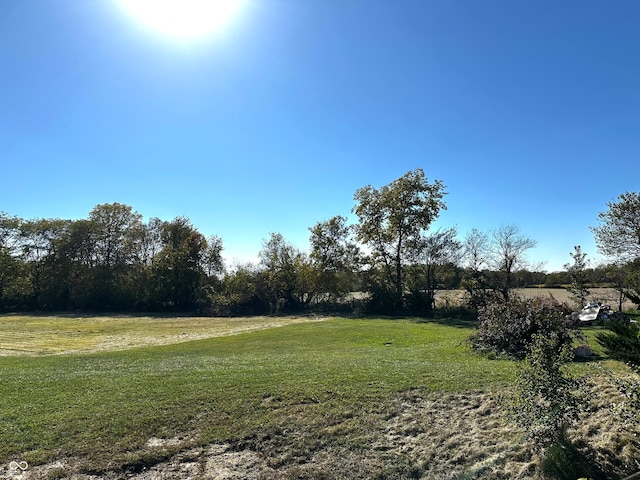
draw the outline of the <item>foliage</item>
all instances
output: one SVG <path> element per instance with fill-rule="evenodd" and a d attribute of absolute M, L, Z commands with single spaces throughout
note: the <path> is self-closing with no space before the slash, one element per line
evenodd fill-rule
<path fill-rule="evenodd" d="M 467 302 L 469 307 L 476 309 L 486 306 L 492 301 L 494 294 L 486 275 L 483 270 L 486 265 L 486 253 L 488 249 L 489 238 L 487 234 L 475 228 L 473 228 L 465 237 L 463 245 L 463 258 L 466 264 L 466 268 L 462 277 L 461 286 L 467 293 L 468 298 Z"/>
<path fill-rule="evenodd" d="M 44 219 L 24 220 L 0 215 L 0 309 L 82 310 L 99 311 L 190 310 L 195 309 L 211 290 L 219 287 L 219 277 L 223 269 L 221 240 L 212 235 L 209 242 L 194 228 L 186 217 L 179 217 L 167 223 L 155 218 L 143 224 L 141 215 L 127 205 L 113 203 L 94 206 L 87 219 L 74 220 Z"/>
<path fill-rule="evenodd" d="M 564 267 L 569 273 L 571 278 L 571 283 L 568 289 L 573 299 L 580 309 L 586 304 L 590 293 L 588 287 L 586 272 L 588 261 L 586 260 L 587 254 L 582 252 L 579 245 L 574 247 L 574 252 L 569 254 L 573 260 L 573 264 L 565 264 Z"/>
<path fill-rule="evenodd" d="M 358 189 L 354 197 L 357 203 L 353 210 L 358 217 L 356 229 L 357 237 L 371 252 L 369 259 L 371 272 L 369 288 L 376 300 L 387 310 L 403 308 L 406 283 L 406 266 L 412 256 L 416 255 L 415 249 L 419 248 L 421 236 L 438 216 L 441 209 L 447 208 L 442 200 L 445 194 L 444 185 L 438 180 L 430 184 L 422 169 L 415 169 L 379 189 L 369 186 Z"/>
<path fill-rule="evenodd" d="M 311 234 L 310 239 L 311 250 L 310 257 L 313 267 L 316 272 L 316 282 L 315 289 L 317 294 L 321 296 L 329 302 L 336 302 L 344 298 L 353 288 L 357 272 L 360 266 L 360 251 L 352 236 L 352 228 L 348 227 L 346 217 L 336 216 L 328 220 L 318 223 L 310 229 Z"/>
<path fill-rule="evenodd" d="M 204 264 L 204 257 L 207 250 L 207 243 L 205 237 L 194 228 L 186 217 L 178 217 L 171 222 L 163 223 L 161 234 L 163 249 L 154 257 L 151 267 L 152 289 L 151 306 L 165 310 L 175 310 L 180 311 L 189 310 L 196 306 L 198 302 L 204 299 L 204 292 L 203 287 L 205 279 Z M 211 264 L 215 257 L 207 258 L 207 262 L 212 270 L 217 270 Z"/>
<path fill-rule="evenodd" d="M 270 305 L 270 314 L 280 314 L 286 311 L 298 310 L 302 306 L 307 305 L 314 298 L 316 291 L 315 287 L 317 272 L 312 269 L 307 255 L 285 240 L 280 233 L 271 233 L 270 238 L 263 243 L 263 249 L 259 252 L 260 264 L 263 270 L 265 293 Z"/>
<path fill-rule="evenodd" d="M 567 374 L 565 365 L 573 359 L 573 348 L 560 331 L 533 334 L 527 354 L 516 375 L 516 393 L 512 409 L 516 421 L 529 432 L 529 436 L 534 442 L 537 448 L 543 449 L 556 443 L 565 438 L 566 429 L 577 419 L 580 408 L 580 400 L 576 393 L 583 382 Z"/>
<path fill-rule="evenodd" d="M 604 323 L 605 331 L 597 332 L 596 339 L 600 345 L 604 348 L 607 355 L 614 359 L 640 366 L 640 328 L 637 323 L 632 323 L 620 318 L 612 318 L 611 321 Z"/>
<path fill-rule="evenodd" d="M 620 268 L 620 272 L 622 279 L 622 283 L 618 289 L 621 294 L 636 304 L 636 308 L 640 310 L 640 257 L 627 263 Z"/>
<path fill-rule="evenodd" d="M 609 285 L 620 292 L 619 304 L 621 309 L 623 296 L 640 304 L 640 258 L 596 268 L 586 268 L 583 252 L 576 251 L 570 271 L 550 274 L 527 271 L 526 251 L 536 243 L 511 225 L 486 233 L 473 229 L 461 244 L 454 228 L 428 231 L 444 206 L 444 185 L 439 181 L 430 183 L 419 168 L 378 189 L 368 186 L 355 191 L 357 225 L 349 225 L 346 217 L 336 216 L 311 226 L 309 252 L 297 249 L 276 232 L 264 242 L 259 264 L 224 271 L 222 239 L 214 235 L 204 238 L 185 216 L 168 221 L 152 218 L 146 222 L 128 205 L 116 203 L 96 205 L 84 220 L 42 219 L 26 220 L 0 212 L 0 310 L 159 311 L 199 311 L 225 315 L 278 313 L 317 309 L 341 311 L 358 309 L 366 302 L 370 313 L 432 315 L 438 290 L 464 288 L 468 295 L 468 307 L 476 310 L 496 301 L 498 296 L 508 300 L 513 289 L 534 284 L 561 286 L 573 282 L 578 298 L 586 298 L 586 284 Z M 632 194 L 625 194 L 625 213 L 632 211 Z M 351 292 L 366 292 L 358 301 L 348 300 Z"/>
<path fill-rule="evenodd" d="M 471 337 L 472 344 L 476 349 L 498 355 L 505 355 L 517 358 L 524 358 L 529 350 L 535 334 L 546 336 L 556 334 L 561 345 L 571 345 L 574 338 L 579 333 L 568 316 L 572 310 L 566 305 L 551 298 L 541 297 L 530 299 L 521 299 L 513 296 L 507 300 L 497 297 L 487 305 L 480 309 L 478 319 L 479 323 L 477 332 Z"/>
<path fill-rule="evenodd" d="M 640 192 L 627 192 L 620 195 L 616 202 L 606 203 L 609 208 L 606 212 L 602 212 L 597 216 L 601 224 L 596 227 L 592 227 L 598 249 L 605 256 L 624 262 L 640 258 Z"/>

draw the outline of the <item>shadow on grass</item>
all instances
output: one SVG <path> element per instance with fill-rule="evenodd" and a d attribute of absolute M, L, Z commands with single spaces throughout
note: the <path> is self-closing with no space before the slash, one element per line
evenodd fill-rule
<path fill-rule="evenodd" d="M 573 443 L 566 438 L 562 438 L 550 447 L 549 447 L 544 458 L 541 463 L 541 468 L 545 479 L 568 480 L 575 480 L 581 478 L 586 478 L 597 480 L 617 479 L 619 477 L 606 474 L 579 448 L 579 444 Z"/>
<path fill-rule="evenodd" d="M 474 329 L 477 327 L 478 323 L 477 319 L 465 316 L 443 316 L 437 315 L 432 317 L 426 317 L 418 318 L 417 321 L 419 323 L 437 323 L 443 325 L 460 328 L 469 329 Z"/>
<path fill-rule="evenodd" d="M 588 356 L 577 356 L 579 355 L 574 356 L 574 358 L 573 362 L 576 363 L 598 363 L 608 359 L 608 357 L 596 354 L 592 354 Z"/>
<path fill-rule="evenodd" d="M 452 316 L 424 316 L 398 315 L 397 316 L 376 314 L 367 314 L 365 315 L 356 315 L 342 316 L 342 318 L 357 319 L 370 319 L 396 321 L 413 321 L 420 324 L 431 323 L 466 329 L 475 329 L 478 324 L 477 320 Z"/>

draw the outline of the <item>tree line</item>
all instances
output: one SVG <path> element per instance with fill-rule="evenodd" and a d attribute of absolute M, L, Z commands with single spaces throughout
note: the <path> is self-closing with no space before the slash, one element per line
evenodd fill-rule
<path fill-rule="evenodd" d="M 583 283 L 612 285 L 637 302 L 640 234 L 640 202 L 638 194 L 624 194 L 600 216 L 601 226 L 593 228 L 599 248 L 617 261 L 605 267 L 587 268 L 586 263 L 568 265 L 565 272 L 548 273 L 532 270 L 525 253 L 536 244 L 511 224 L 487 233 L 474 229 L 461 240 L 455 228 L 432 230 L 431 225 L 445 207 L 445 187 L 440 180 L 429 182 L 422 169 L 413 170 L 379 189 L 368 185 L 354 192 L 356 224 L 349 224 L 346 217 L 338 215 L 311 226 L 308 252 L 295 247 L 277 232 L 264 239 L 258 263 L 224 268 L 222 239 L 215 235 L 205 238 L 186 216 L 167 221 L 155 217 L 145 222 L 131 206 L 115 203 L 95 205 L 85 220 L 23 219 L 0 212 L 0 309 L 6 311 L 30 310 L 71 311 L 145 311 L 196 312 L 220 315 L 274 314 L 312 309 L 365 309 L 377 313 L 428 313 L 434 309 L 437 290 L 464 288 L 470 308 L 483 305 L 491 295 L 507 299 L 513 288 L 533 285 L 559 286 L 574 283 L 578 272 Z M 365 293 L 360 300 L 354 300 L 350 294 L 355 291 Z"/>

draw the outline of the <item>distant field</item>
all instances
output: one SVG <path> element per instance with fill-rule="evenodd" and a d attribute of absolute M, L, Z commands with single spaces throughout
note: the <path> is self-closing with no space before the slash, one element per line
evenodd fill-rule
<path fill-rule="evenodd" d="M 0 316 L 5 355 L 0 357 L 0 478 L 96 480 L 102 478 L 127 478 L 139 480 L 226 479 L 297 479 L 532 478 L 537 458 L 522 433 L 505 414 L 503 402 L 508 399 L 515 372 L 514 362 L 477 356 L 465 343 L 474 323 L 451 319 L 428 321 L 417 319 L 362 319 L 240 318 L 236 319 L 117 317 L 23 317 Z M 593 409 L 575 434 L 587 443 L 595 439 L 604 463 L 613 472 L 626 472 L 624 461 L 640 457 L 638 449 L 627 447 L 630 433 L 612 419 L 607 408 L 615 398 L 610 385 L 595 375 L 602 407 Z M 20 461 L 29 465 L 25 473 L 15 470 Z M 590 371 L 589 364 L 580 364 L 579 371 Z"/>
<path fill-rule="evenodd" d="M 559 301 L 565 301 L 572 304 L 571 294 L 565 289 L 561 288 L 524 288 L 522 289 L 515 289 L 516 292 L 525 298 L 531 298 L 539 296 L 550 296 Z M 612 308 L 617 309 L 618 303 L 618 292 L 612 288 L 592 288 L 590 291 L 589 301 L 597 301 L 610 304 Z M 437 301 L 441 306 L 444 302 L 448 297 L 450 302 L 457 301 L 464 296 L 465 292 L 460 290 L 453 291 L 438 291 Z M 623 310 L 631 310 L 635 308 L 635 304 L 626 300 L 623 304 Z"/>
<path fill-rule="evenodd" d="M 551 296 L 560 301 L 565 301 L 569 303 L 572 301 L 570 293 L 566 289 L 558 288 L 528 288 L 524 289 L 516 289 L 523 297 L 530 298 L 536 296 Z M 589 301 L 597 301 L 610 304 L 612 308 L 617 309 L 619 294 L 614 288 L 592 288 L 590 290 Z M 635 308 L 635 304 L 627 300 L 623 304 L 623 310 Z"/>

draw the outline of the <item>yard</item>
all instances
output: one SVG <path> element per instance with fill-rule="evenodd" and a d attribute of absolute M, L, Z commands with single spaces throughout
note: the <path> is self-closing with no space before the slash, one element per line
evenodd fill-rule
<path fill-rule="evenodd" d="M 456 320 L 308 318 L 248 318 L 238 319 L 119 317 L 22 317 L 0 316 L 0 413 L 0 478 L 72 478 L 78 480 L 102 478 L 170 479 L 411 478 L 530 478 L 536 474 L 537 458 L 522 433 L 504 413 L 515 369 L 514 362 L 478 357 L 465 342 L 474 324 Z M 594 471 L 615 475 L 638 470 L 632 459 L 639 457 L 635 441 L 607 408 L 616 395 L 602 368 L 625 371 L 617 362 L 601 361 L 598 367 L 579 363 L 575 370 L 591 374 L 594 409 L 573 434 L 584 441 L 576 453 L 590 459 Z M 22 461 L 29 465 L 23 473 L 17 466 Z"/>

